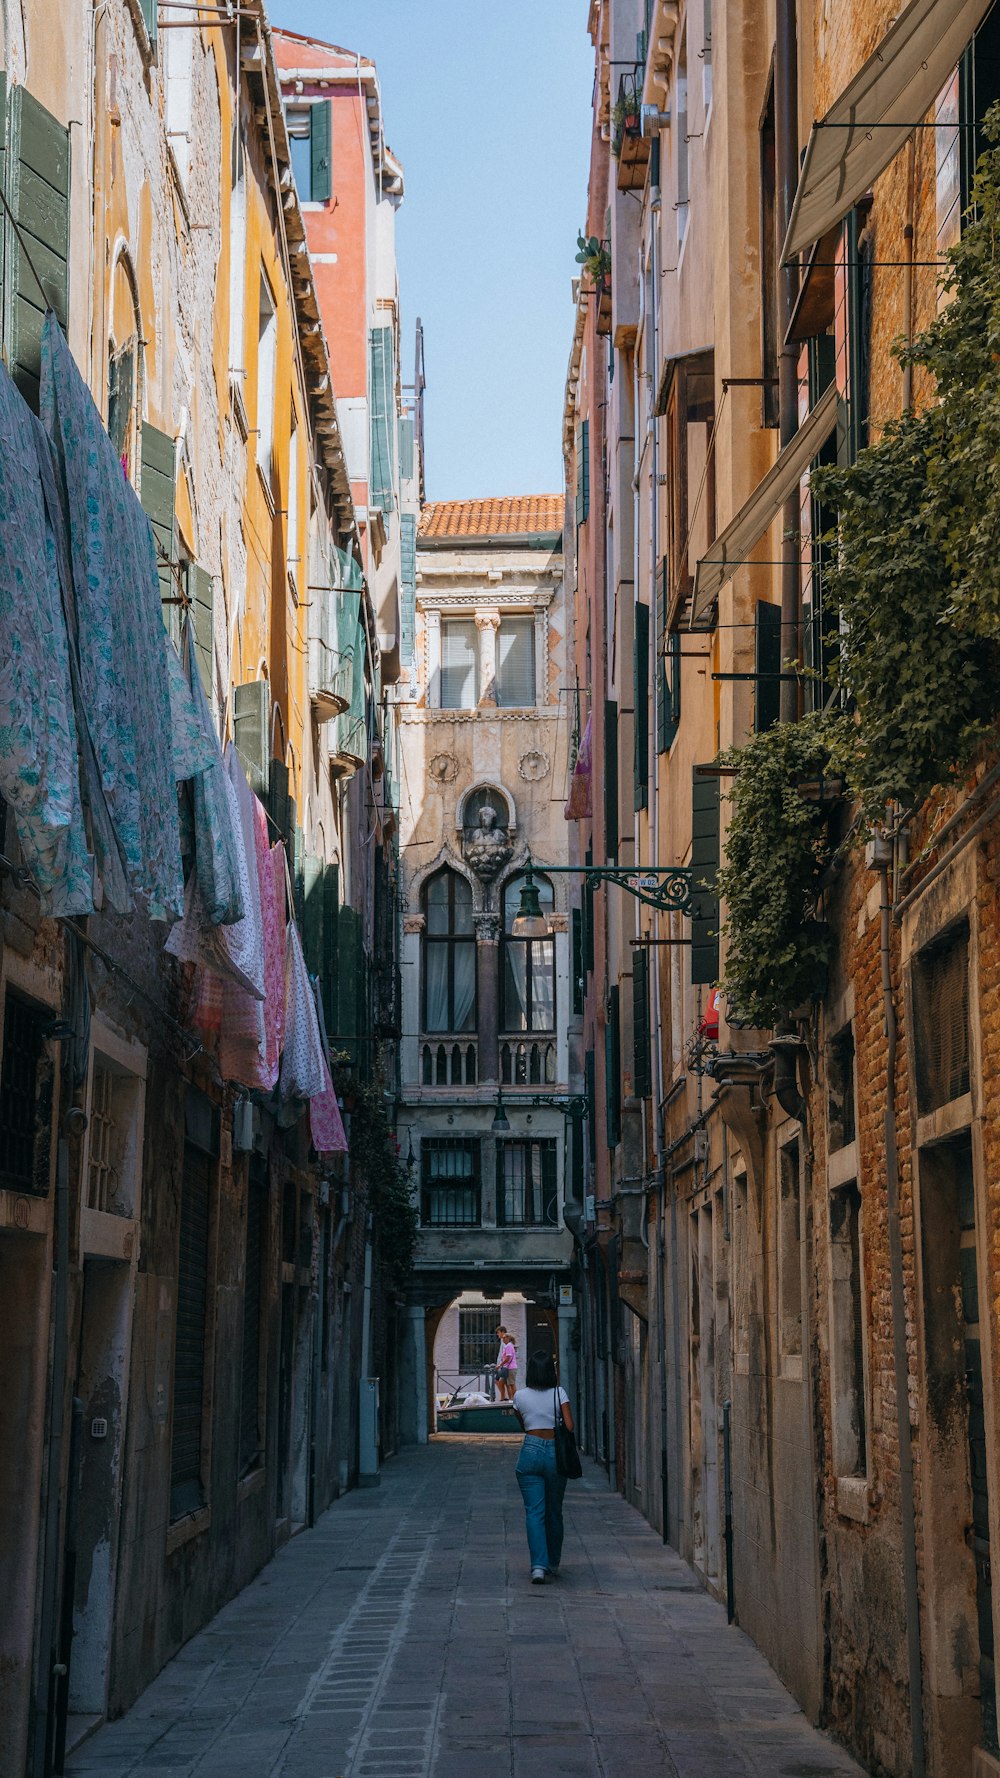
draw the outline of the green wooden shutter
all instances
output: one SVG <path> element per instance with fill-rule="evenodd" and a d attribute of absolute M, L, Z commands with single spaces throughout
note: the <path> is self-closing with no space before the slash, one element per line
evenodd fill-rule
<path fill-rule="evenodd" d="M 583 939 L 583 907 L 572 909 L 571 927 L 572 931 L 572 1010 L 574 1014 L 582 1014 L 584 1010 L 585 981 Z"/>
<path fill-rule="evenodd" d="M 395 399 L 395 382 L 393 336 L 391 327 L 377 327 L 370 331 L 369 366 L 370 435 L 371 452 L 369 482 L 369 500 L 388 517 L 394 512 L 393 483 L 393 446 Z"/>
<path fill-rule="evenodd" d="M 401 416 L 399 422 L 399 454 L 401 479 L 411 479 L 415 472 L 415 424 L 412 414 Z"/>
<path fill-rule="evenodd" d="M 267 795 L 269 786 L 270 731 L 270 707 L 269 686 L 267 680 L 258 680 L 235 685 L 232 699 L 234 742 L 252 790 L 259 796 Z"/>
<path fill-rule="evenodd" d="M 780 707 L 781 631 L 781 612 L 779 606 L 763 601 L 755 607 L 755 701 L 754 724 L 755 732 L 761 733 L 779 721 Z"/>
<path fill-rule="evenodd" d="M 594 920 L 594 890 L 590 882 L 585 882 L 583 901 L 583 956 L 585 973 L 592 973 L 595 967 Z M 588 846 L 585 861 L 588 865 L 593 863 L 592 848 Z"/>
<path fill-rule="evenodd" d="M 174 560 L 175 466 L 175 452 L 173 438 L 145 422 L 142 427 L 140 497 L 142 505 L 150 520 L 155 537 L 161 598 L 175 598 L 177 590 L 171 566 Z M 170 614 L 175 608 L 167 605 L 164 609 L 164 621 L 169 625 Z"/>
<path fill-rule="evenodd" d="M 267 811 L 278 834 L 288 845 L 293 829 L 294 819 L 290 812 L 294 806 L 288 794 L 289 775 L 287 765 L 273 756 L 267 763 Z"/>
<path fill-rule="evenodd" d="M 140 0 L 142 16 L 150 43 L 154 48 L 157 41 L 157 22 L 158 0 Z"/>
<path fill-rule="evenodd" d="M 649 954 L 644 947 L 636 946 L 633 952 L 633 1091 L 638 1098 L 648 1098 L 652 1092 L 652 1074 L 649 1006 Z"/>
<path fill-rule="evenodd" d="M 575 506 L 575 522 L 578 528 L 583 521 L 583 448 L 582 444 L 583 434 L 583 426 L 577 426 L 575 430 L 575 451 L 576 473 Z"/>
<path fill-rule="evenodd" d="M 605 856 L 609 858 L 616 857 L 619 844 L 618 761 L 618 705 L 616 700 L 605 700 L 604 711 L 604 787 Z"/>
<path fill-rule="evenodd" d="M 325 910 L 323 861 L 319 857 L 306 853 L 302 864 L 304 913 L 302 932 L 304 957 L 310 974 L 322 977 L 325 958 L 324 916 Z"/>
<path fill-rule="evenodd" d="M 691 863 L 695 902 L 692 918 L 692 983 L 715 985 L 719 972 L 719 904 L 715 886 L 720 858 L 720 782 L 717 776 L 701 776 L 696 765 L 693 770 Z"/>
<path fill-rule="evenodd" d="M 585 522 L 589 516 L 590 506 L 590 462 L 589 419 L 585 419 L 582 423 L 582 518 Z"/>
<path fill-rule="evenodd" d="M 339 928 L 339 867 L 335 864 L 326 865 L 323 878 L 323 926 L 324 950 L 322 984 L 324 1015 L 328 1037 L 332 1037 L 337 1029 L 338 932 Z"/>
<path fill-rule="evenodd" d="M 7 89 L 2 119 L 6 126 L 2 172 L 4 193 L 27 249 L 22 248 L 5 210 L 0 227 L 3 236 L 2 343 L 12 376 L 32 409 L 38 409 L 42 325 L 46 306 L 51 307 L 65 332 L 68 323 L 69 281 L 70 133 L 20 84 Z M 32 264 L 41 280 L 44 296 L 39 289 Z"/>
<path fill-rule="evenodd" d="M 609 991 L 608 1013 L 605 1027 L 606 1121 L 607 1142 L 610 1149 L 616 1147 L 621 1139 L 621 1067 L 620 990 L 616 984 Z"/>
<path fill-rule="evenodd" d="M 187 572 L 187 589 L 191 602 L 190 612 L 191 638 L 199 673 L 206 696 L 211 704 L 214 692 L 214 610 L 215 582 L 213 576 L 196 564 L 189 564 Z"/>
<path fill-rule="evenodd" d="M 349 906 L 342 906 L 339 911 L 338 936 L 338 996 L 337 1035 L 342 1040 L 351 1040 L 359 1034 L 364 1015 L 365 985 L 362 979 L 363 959 L 360 916 Z"/>
<path fill-rule="evenodd" d="M 636 811 L 646 808 L 648 804 L 649 759 L 648 736 L 649 692 L 649 607 L 639 602 L 635 608 L 633 696 L 634 722 L 634 807 Z"/>
<path fill-rule="evenodd" d="M 404 666 L 413 659 L 415 644 L 416 531 L 417 521 L 415 514 L 403 513 L 400 520 L 401 573 L 400 628 L 401 656 Z"/>
<path fill-rule="evenodd" d="M 588 1127 L 588 1154 L 592 1165 L 596 1159 L 596 1122 L 595 1117 L 596 1095 L 596 1065 L 594 1048 L 590 1048 L 585 1053 L 585 1076 L 588 1111 L 587 1121 Z"/>
<path fill-rule="evenodd" d="M 325 100 L 314 103 L 310 109 L 310 199 L 315 202 L 327 202 L 332 194 L 332 174 L 331 131 L 332 101 Z"/>

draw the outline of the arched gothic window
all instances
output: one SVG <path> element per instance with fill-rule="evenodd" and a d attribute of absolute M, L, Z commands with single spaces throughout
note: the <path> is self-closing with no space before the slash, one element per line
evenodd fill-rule
<path fill-rule="evenodd" d="M 431 877 L 424 886 L 422 898 L 425 917 L 423 985 L 423 1030 L 428 1033 L 460 1033 L 474 1031 L 476 1027 L 476 944 L 473 917 L 472 889 L 466 879 L 453 870 L 444 868 Z"/>
<path fill-rule="evenodd" d="M 507 881 L 503 891 L 503 950 L 501 984 L 501 1029 L 505 1032 L 548 1032 L 554 1030 L 556 1021 L 554 939 L 521 939 L 512 935 L 512 927 L 518 911 L 524 876 L 519 875 Z M 550 913 L 553 907 L 553 890 L 549 880 L 535 871 L 534 878 L 543 912 Z"/>

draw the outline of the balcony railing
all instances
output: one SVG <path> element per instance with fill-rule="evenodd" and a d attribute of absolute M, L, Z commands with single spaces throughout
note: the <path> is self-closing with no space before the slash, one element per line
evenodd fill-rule
<path fill-rule="evenodd" d="M 622 74 L 619 83 L 612 142 L 613 150 L 618 163 L 617 182 L 619 190 L 641 189 L 645 183 L 646 171 L 650 155 L 650 141 L 641 134 L 641 100 L 644 71 L 638 64 L 633 70 Z"/>
<path fill-rule="evenodd" d="M 477 1041 L 466 1036 L 425 1039 L 421 1047 L 421 1083 L 425 1086 L 473 1086 L 478 1082 L 478 1060 Z"/>

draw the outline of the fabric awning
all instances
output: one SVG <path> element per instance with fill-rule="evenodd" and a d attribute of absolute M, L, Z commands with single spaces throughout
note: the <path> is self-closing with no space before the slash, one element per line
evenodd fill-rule
<path fill-rule="evenodd" d="M 750 555 L 808 469 L 836 422 L 838 395 L 835 384 L 831 384 L 793 438 L 781 451 L 774 464 L 727 527 L 711 544 L 709 553 L 697 566 L 690 624 L 693 629 L 706 616 L 722 588 Z"/>
<path fill-rule="evenodd" d="M 802 252 L 849 212 L 902 147 L 914 127 L 927 117 L 992 0 L 910 0 L 876 49 L 823 118 L 813 126 L 798 183 L 782 253 L 782 263 Z"/>

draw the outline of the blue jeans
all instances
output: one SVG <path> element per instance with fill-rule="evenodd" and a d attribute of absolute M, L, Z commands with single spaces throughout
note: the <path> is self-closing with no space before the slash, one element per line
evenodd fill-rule
<path fill-rule="evenodd" d="M 527 1539 L 531 1567 L 553 1570 L 560 1565 L 564 1532 L 562 1505 L 567 1480 L 556 1471 L 554 1440 L 538 1438 L 528 1434 L 524 1440 L 516 1468 L 516 1476 L 524 1502 Z"/>

